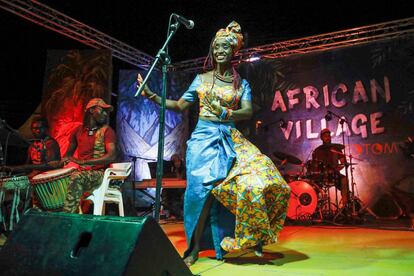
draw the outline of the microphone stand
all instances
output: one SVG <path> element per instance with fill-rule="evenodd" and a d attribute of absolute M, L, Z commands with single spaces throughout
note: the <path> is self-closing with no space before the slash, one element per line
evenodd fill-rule
<path fill-rule="evenodd" d="M 162 89 L 160 110 L 159 127 L 159 131 L 158 154 L 157 159 L 156 182 L 156 195 L 154 215 L 154 219 L 159 222 L 161 204 L 160 199 L 162 182 L 163 170 L 164 142 L 165 117 L 166 101 L 167 75 L 167 68 L 170 63 L 171 65 L 171 60 L 168 54 L 168 44 L 180 26 L 180 21 L 173 24 L 170 24 L 172 18 L 170 15 L 170 20 L 168 29 L 167 34 L 167 38 L 163 46 L 158 52 L 154 61 L 141 85 L 135 95 L 136 98 L 141 93 L 145 86 L 156 65 L 161 61 L 162 65 Z"/>
<path fill-rule="evenodd" d="M 136 160 L 139 158 L 135 156 L 129 156 L 133 162 L 133 171 L 132 169 L 133 175 L 133 182 L 132 186 L 133 192 L 133 207 L 135 211 L 135 216 L 137 211 L 136 208 L 136 187 L 135 189 L 136 181 Z"/>

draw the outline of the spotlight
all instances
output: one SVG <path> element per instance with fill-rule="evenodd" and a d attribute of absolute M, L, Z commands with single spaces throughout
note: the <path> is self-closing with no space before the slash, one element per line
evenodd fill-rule
<path fill-rule="evenodd" d="M 327 111 L 327 113 L 324 117 L 326 121 L 331 121 L 332 119 L 332 112 L 331 111 Z"/>
<path fill-rule="evenodd" d="M 259 55 L 255 54 L 251 55 L 248 59 L 245 60 L 248 62 L 252 62 L 260 60 L 261 58 Z"/>

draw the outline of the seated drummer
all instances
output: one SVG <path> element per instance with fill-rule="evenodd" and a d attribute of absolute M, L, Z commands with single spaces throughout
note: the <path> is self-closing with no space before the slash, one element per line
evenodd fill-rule
<path fill-rule="evenodd" d="M 114 130 L 107 124 L 107 119 L 109 112 L 113 110 L 112 106 L 105 103 L 104 99 L 98 98 L 93 98 L 87 104 L 85 110 L 83 124 L 74 130 L 70 139 L 70 144 L 64 158 L 65 162 L 70 161 L 77 165 L 78 171 L 71 175 L 68 187 L 68 193 L 64 204 L 63 211 L 69 213 L 77 213 L 82 195 L 86 192 L 92 193 L 96 189 L 102 184 L 104 169 L 111 163 L 115 161 L 116 155 L 116 138 Z M 73 155 L 77 149 L 77 158 Z"/>
<path fill-rule="evenodd" d="M 56 140 L 52 138 L 49 134 L 48 122 L 46 118 L 38 116 L 33 119 L 31 125 L 31 131 L 34 138 L 28 149 L 27 154 L 27 159 L 26 164 L 22 165 L 5 167 L 3 170 L 9 170 L 12 174 L 23 173 L 28 173 L 28 177 L 32 177 L 40 172 L 50 170 L 59 167 L 59 162 L 61 158 L 59 145 Z"/>
<path fill-rule="evenodd" d="M 22 165 L 6 167 L 12 174 L 27 173 L 29 178 L 30 178 L 40 173 L 40 172 L 55 169 L 61 166 L 60 162 L 61 158 L 59 145 L 55 139 L 50 136 L 49 131 L 48 123 L 47 119 L 39 116 L 36 116 L 31 123 L 31 131 L 34 138 L 27 151 L 27 159 L 26 164 Z M 33 207 L 38 208 L 39 205 L 35 197 L 32 197 L 32 201 Z"/>
<path fill-rule="evenodd" d="M 341 195 L 344 206 L 348 203 L 348 183 L 346 177 L 338 172 L 344 167 L 345 161 L 344 155 L 340 154 L 342 148 L 338 148 L 338 144 L 331 144 L 331 131 L 327 128 L 320 131 L 320 139 L 322 140 L 323 144 L 318 147 L 313 151 L 312 158 L 314 160 L 320 161 L 327 165 L 328 169 L 332 169 L 336 175 L 337 181 L 334 186 L 341 191 Z"/>

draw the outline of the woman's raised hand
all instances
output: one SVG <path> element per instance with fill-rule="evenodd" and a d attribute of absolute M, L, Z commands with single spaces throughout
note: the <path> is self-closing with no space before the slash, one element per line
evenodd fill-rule
<path fill-rule="evenodd" d="M 145 97 L 149 97 L 153 95 L 155 93 L 151 92 L 151 91 L 147 85 L 146 84 L 143 90 L 142 89 L 141 95 Z M 143 78 L 142 77 L 138 72 L 137 77 L 137 88 L 139 89 L 143 81 Z"/>

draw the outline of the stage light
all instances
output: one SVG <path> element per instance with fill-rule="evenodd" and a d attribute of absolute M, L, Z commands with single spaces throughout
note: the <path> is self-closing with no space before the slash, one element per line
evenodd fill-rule
<path fill-rule="evenodd" d="M 250 56 L 247 60 L 246 58 L 246 62 L 253 62 L 261 59 L 261 57 L 257 55 L 254 55 Z"/>

